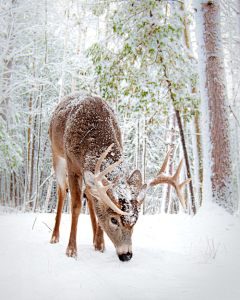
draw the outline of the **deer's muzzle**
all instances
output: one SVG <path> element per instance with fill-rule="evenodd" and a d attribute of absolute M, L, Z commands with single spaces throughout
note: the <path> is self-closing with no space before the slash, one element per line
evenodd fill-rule
<path fill-rule="evenodd" d="M 125 254 L 118 255 L 119 259 L 124 262 L 125 261 L 129 261 L 132 257 L 132 253 L 128 252 Z"/>

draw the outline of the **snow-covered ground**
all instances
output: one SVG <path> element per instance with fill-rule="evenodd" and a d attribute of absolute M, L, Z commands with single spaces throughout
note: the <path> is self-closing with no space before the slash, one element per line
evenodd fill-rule
<path fill-rule="evenodd" d="M 45 223 L 53 229 L 55 214 L 27 214 L 17 213 L 0 214 L 0 299 L 34 300 L 39 299 L 105 299 L 131 299 L 196 300 L 200 299 L 209 300 L 240 300 L 240 218 L 232 217 L 221 208 L 214 204 L 209 204 L 200 209 L 197 215 L 192 218 L 185 215 L 167 215 L 141 216 L 135 227 L 133 238 L 133 259 L 128 262 L 120 262 L 109 239 L 105 236 L 106 244 L 106 249 L 105 253 L 96 252 L 93 247 L 91 225 L 89 215 L 80 215 L 78 230 L 78 259 L 69 258 L 65 255 L 70 229 L 70 215 L 63 215 L 60 230 L 60 244 L 49 244 L 51 233 Z M 32 228 L 36 217 L 37 217 L 33 230 Z"/>

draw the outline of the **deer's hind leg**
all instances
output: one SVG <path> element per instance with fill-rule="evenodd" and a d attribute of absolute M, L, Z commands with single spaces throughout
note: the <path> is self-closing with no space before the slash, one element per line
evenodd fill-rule
<path fill-rule="evenodd" d="M 72 216 L 71 229 L 69 241 L 68 246 L 66 251 L 66 255 L 70 257 L 77 257 L 77 228 L 79 215 L 81 211 L 82 202 L 81 198 L 82 190 L 82 176 L 75 174 L 72 170 L 71 166 L 68 165 L 68 178 L 71 195 L 72 203 L 71 208 Z"/>
<path fill-rule="evenodd" d="M 53 168 L 54 168 L 58 184 L 58 199 L 57 214 L 56 214 L 54 230 L 53 229 L 52 237 L 50 241 L 51 243 L 55 243 L 59 242 L 59 230 L 61 218 L 62 211 L 66 193 L 67 185 L 66 175 L 67 173 L 67 165 L 65 159 L 64 159 L 58 155 L 54 154 L 54 152 L 52 153 L 53 157 Z"/>

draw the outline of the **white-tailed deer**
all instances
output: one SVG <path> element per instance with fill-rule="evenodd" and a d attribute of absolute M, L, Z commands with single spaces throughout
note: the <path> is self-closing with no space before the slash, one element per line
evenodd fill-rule
<path fill-rule="evenodd" d="M 128 166 L 123 157 L 123 149 L 120 129 L 113 111 L 106 102 L 99 97 L 85 92 L 74 92 L 62 98 L 52 117 L 49 130 L 52 150 L 53 164 L 58 184 L 58 205 L 54 230 L 51 239 L 51 243 L 57 243 L 59 239 L 59 227 L 64 200 L 67 187 L 66 174 L 68 175 L 68 179 L 72 202 L 72 219 L 70 236 L 66 254 L 72 257 L 77 257 L 77 225 L 82 203 L 81 197 L 83 179 L 86 186 L 84 194 L 87 198 L 93 231 L 93 241 L 96 250 L 104 251 L 104 243 L 103 230 L 109 236 L 115 247 L 120 260 L 127 261 L 132 258 L 132 238 L 133 228 L 138 218 L 138 207 L 143 203 L 146 193 L 150 187 L 162 183 L 168 183 L 175 187 L 182 206 L 186 209 L 182 192 L 182 188 L 191 178 L 179 185 L 178 178 L 183 162 L 182 160 L 175 175 L 171 177 L 164 175 L 170 152 L 168 152 L 162 167 L 158 174 L 147 184 L 143 184 L 141 173 L 137 169 L 130 177 Z"/>

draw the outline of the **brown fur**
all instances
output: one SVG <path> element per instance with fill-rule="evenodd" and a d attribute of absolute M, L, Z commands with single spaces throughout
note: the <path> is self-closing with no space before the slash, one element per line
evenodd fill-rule
<path fill-rule="evenodd" d="M 109 145 L 114 144 L 101 166 L 101 171 L 109 165 L 121 159 L 123 155 L 123 150 L 120 130 L 114 114 L 112 110 L 106 102 L 100 98 L 84 92 L 75 92 L 63 98 L 55 110 L 50 124 L 49 133 L 52 147 L 53 165 L 59 185 L 58 196 L 58 206 L 55 227 L 52 235 L 51 242 L 54 243 L 59 241 L 59 228 L 63 203 L 67 186 L 66 179 L 66 172 L 67 172 L 72 201 L 72 221 L 70 237 L 66 254 L 69 256 L 77 256 L 77 251 L 76 239 L 78 218 L 81 210 L 81 205 L 82 183 L 84 175 L 84 170 L 88 170 L 94 173 L 97 161 L 101 155 Z M 104 251 L 104 245 L 103 230 L 107 233 L 117 250 L 131 252 L 131 238 L 133 227 L 137 221 L 138 215 L 136 196 L 142 185 L 142 180 L 140 172 L 134 174 L 129 182 L 129 172 L 127 164 L 124 160 L 122 163 L 106 175 L 107 180 L 112 181 L 119 176 L 115 183 L 118 188 L 113 187 L 107 192 L 110 199 L 125 211 L 133 211 L 133 217 L 119 215 L 110 209 L 105 203 L 92 196 L 90 189 L 87 186 L 84 192 L 87 198 L 93 230 L 93 240 L 96 250 Z M 128 189 L 128 193 L 132 198 L 126 203 L 121 191 Z M 111 223 L 112 216 L 118 220 L 118 227 Z M 132 178 L 138 177 L 136 180 Z M 66 163 L 64 166 L 64 159 Z"/>

